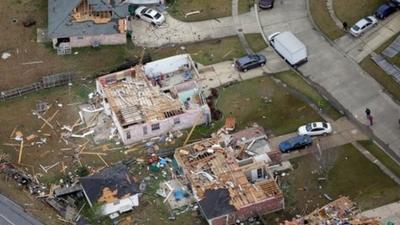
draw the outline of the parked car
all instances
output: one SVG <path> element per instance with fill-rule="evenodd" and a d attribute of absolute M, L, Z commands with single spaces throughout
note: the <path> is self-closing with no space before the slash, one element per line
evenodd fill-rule
<path fill-rule="evenodd" d="M 384 20 L 382 19 L 384 19 L 396 11 L 396 5 L 390 2 L 388 2 L 381 5 L 376 9 L 375 14 L 374 14 L 376 18 Z"/>
<path fill-rule="evenodd" d="M 270 44 L 280 56 L 292 66 L 297 67 L 304 63 L 308 61 L 307 54 L 307 49 L 303 42 L 301 42 L 292 32 L 287 31 L 283 32 L 276 32 L 268 36 L 268 40 Z"/>
<path fill-rule="evenodd" d="M 301 135 L 308 135 L 313 136 L 320 135 L 324 135 L 332 133 L 332 128 L 330 124 L 326 122 L 312 122 L 298 128 L 298 134 Z"/>
<path fill-rule="evenodd" d="M 368 16 L 358 21 L 352 28 L 351 26 L 350 32 L 353 36 L 357 37 L 359 36 L 377 24 L 377 19 L 373 16 Z"/>
<path fill-rule="evenodd" d="M 312 144 L 312 138 L 308 135 L 298 135 L 294 137 L 292 137 L 284 141 L 279 144 L 279 148 L 282 153 L 287 153 L 294 150 L 299 149 Z"/>
<path fill-rule="evenodd" d="M 149 8 L 147 7 L 141 6 L 136 9 L 135 12 L 136 17 L 137 17 L 143 20 L 152 24 L 153 25 L 157 25 L 157 26 L 161 25 L 165 22 L 165 18 L 164 15 L 154 9 Z"/>
<path fill-rule="evenodd" d="M 234 64 L 236 68 L 240 71 L 245 72 L 251 69 L 265 65 L 267 60 L 265 56 L 260 54 L 251 54 L 242 57 L 236 60 Z"/>
<path fill-rule="evenodd" d="M 259 8 L 264 9 L 269 9 L 273 8 L 274 4 L 274 0 L 259 0 Z"/>
<path fill-rule="evenodd" d="M 400 7 L 400 0 L 391 0 L 389 1 L 398 7 Z"/>

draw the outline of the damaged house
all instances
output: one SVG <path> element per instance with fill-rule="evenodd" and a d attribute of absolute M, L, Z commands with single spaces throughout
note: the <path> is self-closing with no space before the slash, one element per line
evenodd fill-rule
<path fill-rule="evenodd" d="M 139 205 L 139 193 L 138 186 L 128 172 L 128 167 L 122 164 L 118 164 L 112 167 L 106 168 L 95 174 L 90 176 L 80 178 L 79 180 L 88 203 L 92 207 L 97 204 L 101 204 L 101 211 L 102 215 L 108 215 L 111 219 L 118 217 L 120 213 L 126 212 L 131 210 Z"/>
<path fill-rule="evenodd" d="M 179 148 L 175 153 L 175 158 L 185 178 L 190 185 L 194 196 L 199 205 L 201 213 L 210 225 L 218 225 L 233 224 L 238 220 L 245 220 L 252 217 L 277 211 L 284 208 L 284 199 L 283 194 L 275 180 L 269 165 L 274 163 L 272 159 L 268 156 L 269 146 L 267 142 L 259 141 L 262 140 L 262 133 L 257 133 L 254 137 L 247 136 L 261 130 L 250 128 L 250 130 L 244 131 L 231 135 L 224 134 Z M 249 147 L 249 143 L 253 143 L 253 147 Z"/>
<path fill-rule="evenodd" d="M 48 36 L 52 41 L 54 48 L 60 51 L 71 49 L 73 47 L 93 46 L 104 45 L 125 44 L 127 41 L 126 33 L 129 14 L 128 5 L 124 0 L 48 0 Z"/>
<path fill-rule="evenodd" d="M 99 77 L 96 81 L 97 91 L 101 98 L 105 113 L 111 117 L 124 144 L 129 145 L 141 140 L 152 138 L 173 131 L 189 128 L 196 124 L 206 123 L 210 121 L 210 110 L 204 99 L 201 86 L 197 83 L 198 73 L 194 63 L 189 55 L 185 54 L 171 57 L 149 63 L 143 66 L 139 65 L 133 68 L 113 73 Z"/>

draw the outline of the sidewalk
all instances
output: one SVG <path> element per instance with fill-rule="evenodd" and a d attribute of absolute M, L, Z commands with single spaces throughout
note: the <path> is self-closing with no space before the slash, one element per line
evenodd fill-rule
<path fill-rule="evenodd" d="M 386 225 L 389 221 L 396 225 L 400 224 L 400 201 L 393 203 L 389 204 L 370 210 L 360 213 L 361 216 L 370 217 L 380 217 L 381 224 L 382 224 Z"/>

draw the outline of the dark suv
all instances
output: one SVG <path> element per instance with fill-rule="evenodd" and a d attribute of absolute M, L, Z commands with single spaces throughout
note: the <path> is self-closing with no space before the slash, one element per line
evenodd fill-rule
<path fill-rule="evenodd" d="M 375 13 L 375 17 L 376 17 L 380 19 L 384 19 L 388 16 L 396 11 L 396 5 L 390 2 L 388 2 L 381 5 L 376 9 Z"/>
<path fill-rule="evenodd" d="M 274 4 L 274 0 L 259 0 L 259 7 L 262 9 L 269 9 L 273 8 Z"/>
<path fill-rule="evenodd" d="M 247 70 L 255 68 L 257 67 L 264 66 L 266 62 L 267 61 L 265 56 L 260 54 L 250 54 L 252 55 L 247 55 L 240 58 L 235 61 L 235 66 L 239 71 L 244 72 L 249 71 Z"/>

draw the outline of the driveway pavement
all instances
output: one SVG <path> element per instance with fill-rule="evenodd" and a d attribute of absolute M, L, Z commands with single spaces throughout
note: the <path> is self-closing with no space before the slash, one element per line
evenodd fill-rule
<path fill-rule="evenodd" d="M 335 44 L 344 52 L 356 62 L 360 62 L 373 51 L 380 47 L 384 43 L 400 31 L 400 12 L 398 12 L 383 21 L 379 21 L 377 26 L 373 28 L 361 36 L 362 37 L 355 38 L 349 34 L 347 34 L 335 40 Z"/>
<path fill-rule="evenodd" d="M 0 194 L 0 224 L 3 225 L 44 225 L 38 221 L 32 217 L 32 216 L 24 212 L 24 210 L 19 206 L 15 203 L 11 201 L 11 200 Z"/>
<path fill-rule="evenodd" d="M 282 160 L 289 160 L 295 158 L 314 152 L 322 151 L 333 148 L 339 146 L 347 144 L 360 140 L 365 140 L 369 138 L 357 129 L 349 120 L 343 117 L 338 120 L 330 123 L 332 124 L 333 132 L 331 135 L 324 136 L 314 137 L 314 142 L 312 146 L 306 148 L 299 151 L 295 151 L 286 154 L 282 154 Z M 287 134 L 275 137 L 269 138 L 271 148 L 278 149 L 279 143 L 287 139 L 296 135 L 296 132 Z"/>

